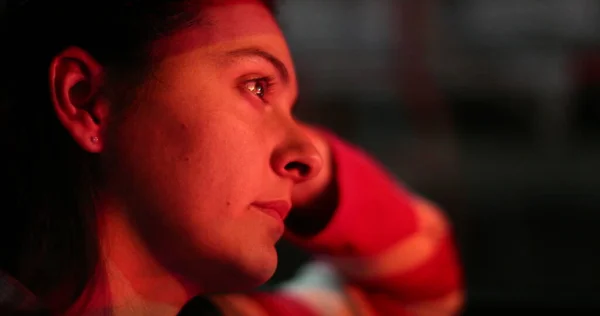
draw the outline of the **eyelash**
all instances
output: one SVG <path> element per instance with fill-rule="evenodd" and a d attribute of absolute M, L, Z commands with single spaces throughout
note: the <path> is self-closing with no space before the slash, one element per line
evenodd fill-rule
<path fill-rule="evenodd" d="M 265 97 L 271 93 L 272 87 L 274 83 L 274 79 L 270 77 L 259 77 L 261 78 L 256 78 L 245 81 L 242 85 L 245 90 L 251 93 L 263 101 L 265 101 Z M 256 85 L 257 84 L 262 83 L 262 88 L 250 88 L 249 85 L 254 83 Z"/>

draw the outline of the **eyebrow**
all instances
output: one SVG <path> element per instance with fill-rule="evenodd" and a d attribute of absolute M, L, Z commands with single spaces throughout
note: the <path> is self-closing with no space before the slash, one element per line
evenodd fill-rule
<path fill-rule="evenodd" d="M 279 59 L 273 55 L 259 48 L 249 47 L 251 48 L 245 48 L 233 50 L 226 53 L 227 56 L 236 58 L 245 57 L 251 57 L 253 56 L 261 58 L 267 61 L 273 65 L 277 70 L 283 81 L 287 84 L 290 79 L 288 70 L 284 63 Z"/>

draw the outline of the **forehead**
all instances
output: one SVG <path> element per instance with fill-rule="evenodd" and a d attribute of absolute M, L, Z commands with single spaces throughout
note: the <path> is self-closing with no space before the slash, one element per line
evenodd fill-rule
<path fill-rule="evenodd" d="M 155 42 L 151 52 L 154 58 L 160 60 L 178 55 L 196 52 L 218 52 L 219 50 L 240 48 L 245 45 L 264 46 L 283 59 L 288 58 L 288 49 L 282 34 L 271 12 L 258 0 L 222 0 L 213 1 L 194 9 L 198 11 L 197 22 Z"/>
<path fill-rule="evenodd" d="M 292 59 L 286 43 L 281 31 L 271 12 L 259 0 L 227 0 L 204 6 L 199 12 L 199 23 L 180 30 L 155 42 L 151 50 L 155 62 L 154 73 L 158 78 L 164 76 L 181 81 L 193 82 L 198 79 L 198 74 L 202 73 L 202 78 L 212 78 L 216 73 L 209 70 L 219 71 L 220 67 L 227 64 L 218 61 L 232 52 L 248 49 L 264 51 L 279 60 L 289 75 L 288 83 L 293 96 L 297 91 L 297 81 Z"/>

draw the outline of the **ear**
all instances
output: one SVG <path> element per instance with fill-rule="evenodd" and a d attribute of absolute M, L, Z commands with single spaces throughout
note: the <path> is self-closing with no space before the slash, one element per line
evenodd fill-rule
<path fill-rule="evenodd" d="M 103 138 L 101 134 L 108 120 L 109 108 L 108 99 L 102 94 L 104 82 L 104 69 L 91 55 L 82 49 L 75 47 L 69 47 L 53 58 L 49 71 L 49 79 L 51 96 L 54 108 L 58 118 L 74 139 L 84 150 L 94 153 L 102 152 L 103 147 Z"/>

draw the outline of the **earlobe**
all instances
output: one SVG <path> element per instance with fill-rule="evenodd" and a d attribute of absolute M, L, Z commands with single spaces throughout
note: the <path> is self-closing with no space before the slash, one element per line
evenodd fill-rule
<path fill-rule="evenodd" d="M 102 151 L 103 147 L 101 133 L 107 121 L 108 110 L 108 101 L 102 94 L 104 81 L 103 76 L 103 68 L 88 52 L 76 47 L 69 47 L 56 56 L 52 60 L 49 71 L 49 80 L 51 96 L 54 109 L 58 118 L 62 124 L 69 132 L 73 138 L 84 150 L 95 153 Z"/>

